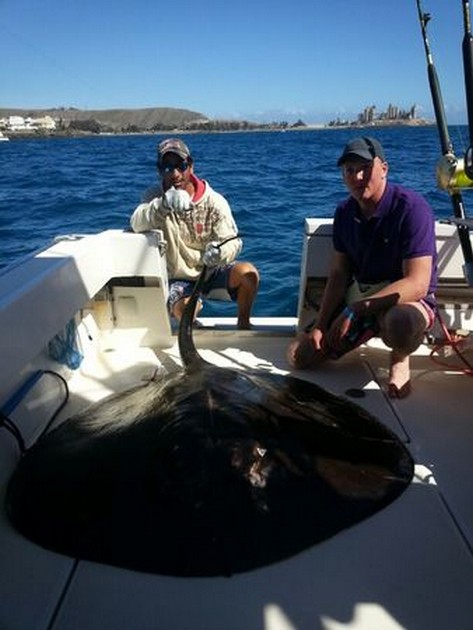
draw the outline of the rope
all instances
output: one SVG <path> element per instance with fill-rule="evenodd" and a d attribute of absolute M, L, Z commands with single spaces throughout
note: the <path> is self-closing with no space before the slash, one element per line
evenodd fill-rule
<path fill-rule="evenodd" d="M 69 396 L 69 390 L 67 382 L 59 373 L 49 370 L 43 370 L 36 373 L 26 381 L 14 395 L 9 400 L 0 411 L 0 426 L 6 429 L 16 440 L 21 454 L 23 455 L 31 446 L 27 447 L 22 434 L 19 428 L 9 416 L 22 401 L 29 392 L 36 384 L 40 378 L 46 374 L 51 375 L 59 380 L 64 387 L 65 392 L 64 397 L 42 430 L 36 441 L 48 431 L 59 414 L 68 402 Z"/>
<path fill-rule="evenodd" d="M 63 331 L 59 333 L 49 342 L 48 347 L 49 356 L 56 361 L 62 364 L 64 364 L 71 369 L 77 369 L 80 365 L 83 359 L 83 355 L 79 351 L 77 347 L 77 327 L 74 319 L 71 319 L 68 323 Z"/>
<path fill-rule="evenodd" d="M 436 316 L 444 336 L 442 340 L 434 345 L 430 354 L 430 358 L 438 365 L 445 368 L 462 373 L 469 376 L 473 376 L 473 366 L 464 355 L 461 348 L 465 338 L 449 330 L 443 320 L 438 309 L 436 309 Z M 443 349 L 450 347 L 464 365 L 465 367 L 454 366 L 447 362 L 442 360 L 438 355 Z"/>

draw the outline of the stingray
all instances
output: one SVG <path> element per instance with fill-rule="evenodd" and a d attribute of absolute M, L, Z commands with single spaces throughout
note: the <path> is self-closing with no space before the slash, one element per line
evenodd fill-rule
<path fill-rule="evenodd" d="M 177 340 L 184 368 L 96 403 L 41 437 L 23 456 L 9 482 L 6 498 L 7 513 L 16 530 L 42 547 L 74 557 L 140 571 L 176 576 L 219 576 L 248 571 L 291 557 L 368 518 L 395 500 L 410 485 L 414 464 L 406 447 L 392 432 L 361 407 L 295 376 L 217 367 L 200 357 L 193 340 L 193 320 L 205 272 L 204 268 L 180 323 Z"/>

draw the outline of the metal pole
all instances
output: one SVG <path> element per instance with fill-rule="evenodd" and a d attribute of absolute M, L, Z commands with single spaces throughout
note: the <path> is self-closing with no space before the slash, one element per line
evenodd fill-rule
<path fill-rule="evenodd" d="M 470 140 L 470 144 L 465 154 L 464 164 L 465 172 L 470 179 L 473 179 L 473 37 L 471 29 L 471 18 L 469 0 L 463 0 L 464 38 L 463 36 L 462 47 L 464 70 L 465 89 Z"/>
<path fill-rule="evenodd" d="M 450 138 L 440 86 L 427 35 L 427 24 L 431 18 L 430 14 L 423 12 L 420 0 L 417 0 L 417 5 L 426 57 L 429 83 L 440 140 L 442 155 L 438 170 L 439 185 L 447 189 L 450 195 L 460 244 L 465 262 L 463 268 L 466 282 L 473 287 L 473 253 L 463 200 L 459 188 L 459 182 L 463 180 L 466 186 L 471 186 L 473 183 L 464 177 L 463 166 L 455 156 L 452 143 Z M 468 44 L 471 64 L 473 59 L 471 33 Z M 470 79 L 473 78 L 471 71 L 473 63 L 470 67 Z M 447 183 L 442 186 L 442 176 Z M 470 81 L 470 87 L 473 91 L 473 81 Z M 470 123 L 470 133 L 472 132 L 473 124 Z M 468 4 L 468 0 L 463 0 L 464 5 Z M 470 146 L 471 155 L 473 158 L 473 150 Z M 466 47 L 464 38 L 464 55 Z M 471 114 L 473 118 L 473 102 Z M 472 178 L 466 173 L 471 180 Z"/>

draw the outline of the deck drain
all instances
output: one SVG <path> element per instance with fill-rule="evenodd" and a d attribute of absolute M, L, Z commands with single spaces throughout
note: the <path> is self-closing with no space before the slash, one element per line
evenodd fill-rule
<path fill-rule="evenodd" d="M 354 398 L 362 398 L 366 396 L 366 392 L 364 390 L 357 388 L 352 388 L 345 390 L 345 394 L 349 397 Z"/>

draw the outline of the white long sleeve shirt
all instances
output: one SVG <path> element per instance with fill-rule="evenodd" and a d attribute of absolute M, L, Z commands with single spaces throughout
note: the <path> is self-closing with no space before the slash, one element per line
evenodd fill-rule
<path fill-rule="evenodd" d="M 238 232 L 229 204 L 223 196 L 212 189 L 209 183 L 194 176 L 197 191 L 203 191 L 198 198 L 194 198 L 192 209 L 186 213 L 164 212 L 162 207 L 163 191 L 159 186 L 147 192 L 144 202 L 137 206 L 129 221 L 134 232 L 143 232 L 154 228 L 162 230 L 167 244 L 167 266 L 169 279 L 186 279 L 193 280 L 198 277 L 202 269 L 202 255 L 208 243 L 214 241 L 219 243 L 232 236 L 236 236 Z M 242 249 L 242 242 L 239 237 L 223 245 L 221 249 L 222 264 L 233 262 Z"/>

